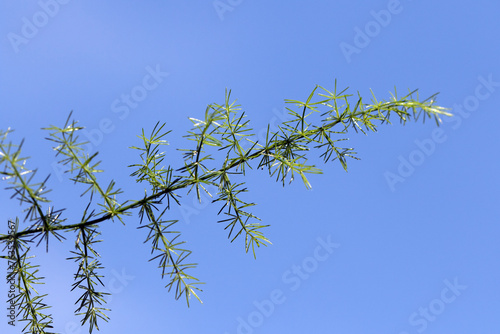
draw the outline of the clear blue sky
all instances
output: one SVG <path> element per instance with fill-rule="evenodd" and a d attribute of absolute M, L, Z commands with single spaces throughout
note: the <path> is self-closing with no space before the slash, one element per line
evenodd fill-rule
<path fill-rule="evenodd" d="M 105 268 L 103 281 L 114 294 L 109 300 L 111 322 L 101 324 L 101 333 L 344 333 L 349 334 L 500 333 L 500 242 L 500 182 L 498 157 L 500 88 L 499 4 L 493 1 L 240 1 L 150 1 L 146 2 L 45 0 L 0 2 L 0 129 L 13 128 L 12 141 L 26 139 L 23 152 L 31 157 L 29 167 L 38 168 L 40 181 L 50 172 L 50 197 L 57 208 L 67 208 L 68 223 L 78 221 L 86 202 L 78 197 L 82 189 L 57 176 L 54 155 L 42 127 L 54 124 L 62 126 L 70 111 L 85 126 L 106 171 L 100 177 L 105 183 L 113 178 L 125 192 L 122 199 L 141 197 L 144 189 L 130 178 L 130 164 L 138 162 L 138 155 L 127 147 L 140 143 L 135 136 L 162 120 L 172 131 L 166 156 L 178 167 L 181 154 L 175 148 L 190 148 L 191 143 L 182 137 L 191 126 L 188 117 L 201 117 L 208 103 L 223 101 L 226 87 L 244 108 L 256 132 L 283 117 L 284 99 L 305 99 L 317 83 L 333 90 L 335 78 L 341 88 L 348 87 L 368 98 L 371 88 L 379 99 L 389 98 L 396 85 L 400 93 L 418 88 L 423 98 L 439 91 L 438 104 L 452 109 L 457 115 L 437 131 L 434 123 L 382 126 L 377 134 L 350 134 L 350 143 L 362 160 L 350 160 L 347 174 L 337 162 L 321 166 L 325 174 L 311 177 L 312 191 L 297 182 L 284 188 L 262 172 L 250 173 L 246 199 L 259 203 L 253 212 L 271 226 L 265 232 L 274 244 L 257 251 L 257 260 L 244 252 L 242 238 L 230 244 L 222 225 L 216 223 L 218 207 L 195 203 L 192 196 L 183 197 L 184 212 L 174 207 L 168 218 L 176 219 L 198 268 L 192 274 L 204 281 L 201 305 L 193 300 L 190 309 L 166 290 L 155 263 L 147 262 L 150 253 L 136 215 L 126 219 L 126 225 L 108 222 L 102 225 L 102 243 L 98 246 Z M 41 246 L 33 250 L 47 284 L 39 287 L 52 311 L 58 332 L 83 334 L 87 329 L 75 329 L 74 304 L 79 295 L 69 292 L 76 266 L 68 260 L 75 236 L 68 233 L 63 245 L 52 239 L 48 255 Z M 20 206 L 9 200 L 11 192 L 1 191 L 0 233 L 7 232 L 7 219 L 22 215 Z M 19 333 L 23 323 L 8 327 L 5 308 L 0 316 L 0 333 Z M 7 286 L 0 284 L 0 298 L 7 298 Z M 6 263 L 1 264 L 2 277 L 6 272 Z"/>

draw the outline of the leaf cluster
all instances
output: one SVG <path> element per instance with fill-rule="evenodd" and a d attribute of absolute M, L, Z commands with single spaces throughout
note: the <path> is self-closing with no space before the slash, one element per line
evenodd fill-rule
<path fill-rule="evenodd" d="M 175 299 L 184 297 L 188 304 L 192 296 L 201 301 L 198 295 L 200 281 L 191 274 L 197 265 L 190 260 L 192 253 L 181 239 L 181 232 L 174 229 L 178 220 L 170 218 L 172 206 L 182 205 L 182 197 L 194 193 L 200 202 L 202 192 L 207 193 L 219 207 L 219 223 L 223 225 L 231 242 L 242 237 L 246 253 L 251 249 L 254 256 L 257 248 L 271 243 L 263 233 L 265 226 L 250 210 L 257 204 L 247 199 L 247 188 L 244 180 L 247 168 L 264 170 L 278 182 L 284 185 L 300 178 L 307 189 L 312 187 L 306 175 L 323 173 L 320 169 L 308 162 L 309 151 L 316 150 L 325 163 L 338 160 L 346 171 L 348 158 L 358 159 L 353 148 L 345 146 L 349 130 L 364 133 L 377 130 L 379 125 L 391 123 L 394 118 L 403 124 L 411 120 L 433 118 L 438 125 L 440 116 L 450 116 L 446 109 L 435 105 L 435 96 L 420 102 L 416 90 L 398 98 L 396 93 L 388 100 L 378 101 L 374 96 L 369 103 L 364 103 L 360 95 L 353 97 L 344 90 L 337 92 L 336 83 L 333 92 L 317 85 L 304 101 L 285 100 L 291 119 L 279 125 L 276 131 L 268 126 L 265 141 L 258 142 L 246 115 L 226 91 L 224 103 L 208 105 L 202 118 L 190 118 L 194 128 L 186 135 L 191 147 L 178 149 L 183 153 L 183 166 L 165 166 L 166 157 L 162 147 L 169 144 L 165 139 L 169 132 L 162 123 L 157 123 L 149 135 L 143 131 L 139 137 L 142 145 L 131 147 L 139 153 L 139 162 L 130 166 L 133 170 L 131 175 L 138 183 L 145 184 L 144 194 L 135 199 L 119 201 L 122 191 L 113 180 L 104 187 L 98 176 L 103 171 L 99 168 L 98 153 L 90 154 L 84 151 L 85 142 L 77 136 L 83 128 L 69 116 L 63 127 L 52 126 L 46 129 L 57 156 L 63 157 L 59 162 L 76 186 L 83 186 L 82 196 L 87 196 L 88 204 L 78 222 L 67 225 L 62 217 L 63 210 L 55 210 L 48 199 L 47 178 L 40 182 L 35 181 L 36 170 L 27 169 L 28 158 L 21 156 L 22 142 L 18 145 L 6 141 L 12 130 L 0 131 L 0 165 L 4 167 L 1 173 L 13 195 L 24 206 L 26 227 L 20 231 L 17 217 L 14 234 L 0 236 L 0 241 L 16 251 L 13 259 L 1 256 L 11 262 L 18 292 L 14 298 L 23 321 L 27 321 L 26 331 L 30 333 L 47 333 L 47 329 L 52 328 L 52 317 L 44 313 L 48 307 L 32 285 L 42 283 L 43 277 L 37 276 L 37 265 L 31 265 L 28 244 L 38 239 L 38 244 L 44 239 L 48 252 L 49 239 L 55 238 L 62 242 L 64 233 L 74 232 L 74 250 L 68 259 L 74 261 L 77 266 L 72 289 L 81 291 L 75 312 L 81 319 L 82 324 L 89 323 L 89 333 L 98 328 L 98 319 L 108 321 L 108 309 L 104 307 L 106 293 L 98 291 L 104 286 L 100 272 L 103 268 L 97 248 L 100 224 L 116 218 L 122 222 L 136 210 L 139 216 L 137 228 L 147 232 L 143 240 L 151 246 L 151 261 L 157 261 L 162 277 L 168 280 L 166 287 L 174 290 Z M 212 186 L 215 190 L 213 194 L 208 191 Z"/>

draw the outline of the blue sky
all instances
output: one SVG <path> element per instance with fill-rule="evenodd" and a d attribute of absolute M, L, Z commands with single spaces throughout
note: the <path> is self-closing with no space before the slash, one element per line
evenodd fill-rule
<path fill-rule="evenodd" d="M 500 88 L 498 3 L 491 1 L 273 1 L 151 1 L 147 2 L 43 0 L 39 1 L 3 1 L 0 5 L 0 129 L 15 128 L 11 140 L 25 139 L 23 151 L 40 180 L 52 173 L 49 185 L 54 206 L 64 208 L 68 222 L 78 221 L 87 202 L 79 197 L 82 190 L 59 174 L 47 135 L 40 128 L 53 124 L 62 126 L 70 111 L 85 129 L 93 151 L 98 151 L 105 172 L 100 176 L 104 183 L 114 178 L 124 191 L 122 200 L 141 198 L 144 189 L 130 178 L 128 165 L 138 162 L 137 152 L 130 150 L 142 128 L 149 130 L 160 120 L 170 129 L 167 157 L 174 167 L 182 163 L 177 148 L 191 148 L 184 136 L 191 125 L 187 117 L 201 117 L 208 103 L 222 103 L 226 87 L 244 108 L 256 132 L 285 119 L 284 99 L 305 100 L 316 84 L 332 89 L 335 82 L 370 99 L 370 88 L 379 99 L 388 99 L 396 86 L 400 93 L 419 88 L 421 98 L 440 92 L 438 103 L 456 113 L 437 130 L 434 123 L 381 126 L 378 133 L 350 134 L 350 143 L 362 161 L 350 160 L 347 174 L 337 162 L 320 166 L 325 174 L 311 176 L 312 191 L 297 182 L 283 188 L 263 172 L 253 171 L 247 176 L 248 200 L 258 203 L 253 212 L 269 225 L 265 234 L 274 244 L 257 250 L 257 260 L 245 253 L 242 238 L 230 244 L 222 225 L 216 223 L 218 207 L 184 195 L 182 210 L 174 207 L 170 213 L 199 266 L 192 274 L 206 283 L 201 294 L 203 305 L 193 301 L 190 308 L 166 291 L 155 263 L 149 262 L 149 245 L 143 244 L 145 236 L 136 215 L 126 219 L 126 225 L 108 222 L 102 224 L 102 243 L 98 246 L 105 268 L 103 281 L 113 294 L 108 300 L 111 322 L 101 324 L 102 333 L 166 332 L 171 333 L 395 333 L 498 333 L 500 329 L 500 270 L 498 266 L 500 226 L 500 181 L 495 143 L 498 139 Z M 75 238 L 68 232 L 65 244 L 52 240 L 48 255 L 41 246 L 33 250 L 46 282 L 39 292 L 50 294 L 45 301 L 51 305 L 57 331 L 64 333 L 84 333 L 73 314 L 78 295 L 70 292 L 75 264 L 67 260 Z M 1 191 L 1 233 L 7 232 L 7 220 L 22 215 L 20 206 L 9 199 L 11 192 Z M 8 326 L 5 308 L 0 325 L 1 333 L 19 333 L 23 325 Z M 1 284 L 0 297 L 7 298 L 7 285 Z"/>

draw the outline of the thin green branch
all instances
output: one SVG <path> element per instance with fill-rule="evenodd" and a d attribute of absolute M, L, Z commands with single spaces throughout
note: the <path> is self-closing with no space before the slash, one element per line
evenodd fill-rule
<path fill-rule="evenodd" d="M 253 160 L 258 169 L 268 168 L 269 174 L 285 185 L 285 180 L 293 181 L 299 174 L 307 189 L 312 186 L 306 177 L 306 173 L 321 173 L 320 169 L 307 163 L 309 150 L 318 149 L 324 162 L 338 160 L 347 171 L 347 158 L 357 158 L 353 148 L 338 146 L 349 139 L 344 136 L 351 130 L 364 133 L 377 130 L 379 125 L 391 122 L 391 117 L 396 117 L 403 124 L 410 120 L 434 118 L 438 125 L 440 116 L 450 116 L 446 109 L 435 105 L 435 96 L 420 102 L 416 91 L 399 98 L 396 91 L 388 101 L 379 101 L 373 96 L 371 103 L 366 104 L 359 95 L 354 101 L 344 90 L 338 93 L 336 85 L 333 93 L 319 86 L 315 87 L 305 101 L 285 100 L 292 108 L 287 108 L 292 119 L 278 126 L 277 132 L 268 129 L 265 142 L 254 141 L 244 114 L 235 102 L 230 103 L 230 92 L 226 92 L 224 105 L 212 104 L 206 108 L 204 120 L 190 118 L 194 127 L 186 137 L 196 143 L 195 148 L 184 150 L 184 166 L 178 169 L 162 166 L 164 155 L 158 146 L 167 144 L 163 137 L 170 132 L 163 132 L 164 124 L 157 123 L 149 137 L 142 133 L 144 148 L 140 148 L 142 163 L 130 166 L 138 168 L 132 174 L 138 182 L 149 182 L 152 191 L 140 199 L 118 203 L 115 198 L 122 191 L 115 188 L 115 182 L 111 181 L 106 189 L 99 184 L 96 175 L 99 163 L 94 161 L 98 153 L 91 155 L 84 153 L 77 134 L 82 128 L 68 118 L 63 128 L 52 126 L 49 139 L 57 143 L 55 150 L 65 157 L 60 163 L 69 166 L 68 173 L 76 173 L 72 180 L 89 186 L 84 193 L 90 191 L 90 204 L 95 191 L 103 200 L 103 210 L 96 216 L 84 213 L 84 219 L 76 223 L 63 225 L 60 212 L 50 208 L 45 215 L 40 204 L 47 201 L 45 183 L 31 183 L 36 171 L 25 169 L 26 158 L 20 158 L 22 143 L 18 146 L 4 143 L 11 130 L 0 132 L 0 164 L 5 164 L 3 174 L 21 203 L 28 203 L 27 217 L 36 222 L 24 231 L 16 231 L 12 236 L 0 235 L 0 242 L 21 242 L 25 236 L 40 236 L 48 241 L 49 232 L 59 238 L 57 231 L 78 230 L 75 257 L 70 258 L 80 263 L 73 288 L 83 289 L 77 313 L 84 315 L 82 325 L 89 320 L 91 332 L 97 325 L 97 318 L 108 319 L 102 307 L 104 293 L 96 292 L 95 287 L 101 281 L 95 270 L 102 268 L 92 244 L 96 242 L 98 224 L 116 217 L 120 220 L 133 209 L 140 209 L 141 218 L 146 215 L 150 223 L 142 227 L 150 229 L 146 241 L 152 241 L 152 251 L 158 253 L 152 259 L 159 259 L 162 275 L 169 277 L 168 289 L 175 287 L 175 295 L 177 299 L 184 295 L 187 301 L 193 295 L 199 299 L 195 292 L 198 280 L 184 272 L 197 264 L 183 263 L 191 253 L 178 242 L 179 233 L 169 230 L 176 221 L 162 221 L 161 216 L 170 206 L 170 199 L 180 205 L 176 191 L 196 189 L 196 196 L 201 201 L 200 188 L 207 192 L 206 185 L 217 185 L 219 190 L 215 200 L 223 203 L 221 210 L 227 218 L 218 221 L 225 222 L 232 242 L 240 235 L 245 235 L 245 250 L 255 252 L 254 247 L 269 243 L 262 233 L 263 225 L 249 221 L 258 218 L 246 210 L 256 204 L 242 200 L 239 196 L 245 192 L 244 182 L 233 183 L 229 174 L 245 175 L 245 165 L 251 168 Z M 17 269 L 21 276 L 23 305 L 27 305 L 24 319 L 40 327 L 46 323 L 48 328 L 52 320 L 38 312 L 46 306 L 41 301 L 42 296 L 30 297 L 30 284 L 39 279 L 34 276 L 37 271 L 29 272 L 36 267 L 19 261 Z M 157 218 L 152 211 L 166 199 L 168 204 Z M 25 262 L 26 256 L 18 245 L 18 258 Z M 244 150 L 240 142 L 245 139 L 253 145 Z M 223 153 L 223 160 L 213 159 Z M 169 233 L 177 234 L 172 238 L 167 237 Z"/>

